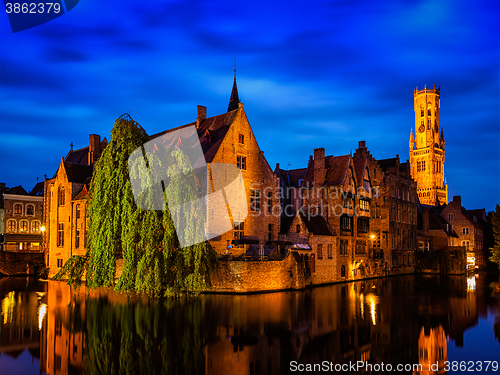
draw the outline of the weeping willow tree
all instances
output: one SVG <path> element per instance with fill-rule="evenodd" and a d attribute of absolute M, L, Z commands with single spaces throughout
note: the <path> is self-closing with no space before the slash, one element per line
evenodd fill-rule
<path fill-rule="evenodd" d="M 88 213 L 87 254 L 83 257 L 72 257 L 54 278 L 59 279 L 69 275 L 70 282 L 79 281 L 86 272 L 86 284 L 92 288 L 115 285 L 116 259 L 123 258 L 122 272 L 116 284 L 116 289 L 126 291 L 144 291 L 157 295 L 163 292 L 170 295 L 186 291 L 197 294 L 210 285 L 210 272 L 216 264 L 216 255 L 207 241 L 181 248 L 173 222 L 185 224 L 181 235 L 188 239 L 199 238 L 204 228 L 202 213 L 189 205 L 196 200 L 197 181 L 188 158 L 180 149 L 158 149 L 153 153 L 145 153 L 146 159 L 128 160 L 132 152 L 147 142 L 149 138 L 143 128 L 126 114 L 117 119 L 111 134 L 111 140 L 96 164 L 89 191 L 87 206 Z M 152 180 L 151 169 L 167 178 L 166 192 L 151 189 Z M 131 179 L 139 182 L 142 193 L 133 197 Z M 140 207 L 163 207 L 163 210 L 144 209 Z M 167 192 L 171 200 L 165 205 Z M 189 202 L 181 207 L 180 202 Z M 145 160 L 148 168 L 143 167 Z M 172 213 L 168 207 L 173 207 Z"/>

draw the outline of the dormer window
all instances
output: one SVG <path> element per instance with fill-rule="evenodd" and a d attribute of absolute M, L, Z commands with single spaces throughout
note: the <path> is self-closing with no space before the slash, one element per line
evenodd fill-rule
<path fill-rule="evenodd" d="M 243 134 L 239 134 L 238 140 L 239 144 L 244 144 L 244 136 Z"/>

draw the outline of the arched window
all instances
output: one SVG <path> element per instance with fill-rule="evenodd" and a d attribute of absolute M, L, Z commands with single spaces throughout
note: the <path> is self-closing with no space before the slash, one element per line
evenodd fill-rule
<path fill-rule="evenodd" d="M 14 214 L 18 214 L 21 215 L 22 213 L 22 204 L 18 203 L 17 202 L 14 206 Z"/>
<path fill-rule="evenodd" d="M 40 230 L 40 222 L 38 221 L 33 221 L 32 224 L 32 232 L 39 232 Z"/>
<path fill-rule="evenodd" d="M 26 207 L 26 215 L 34 216 L 35 213 L 34 206 L 33 204 L 28 204 Z"/>
<path fill-rule="evenodd" d="M 341 277 L 345 277 L 346 275 L 345 265 L 342 265 L 341 270 Z"/>
<path fill-rule="evenodd" d="M 58 190 L 58 205 L 61 206 L 65 204 L 65 194 L 64 187 L 62 186 L 60 186 Z"/>
<path fill-rule="evenodd" d="M 22 232 L 28 232 L 28 221 L 24 220 L 22 220 L 21 222 L 20 220 L 19 231 Z"/>
<path fill-rule="evenodd" d="M 15 220 L 9 220 L 8 223 L 8 230 L 11 232 L 15 232 L 17 229 L 17 224 Z"/>

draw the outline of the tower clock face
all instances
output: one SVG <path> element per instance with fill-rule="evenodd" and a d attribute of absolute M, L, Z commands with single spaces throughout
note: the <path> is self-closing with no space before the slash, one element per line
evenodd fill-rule
<path fill-rule="evenodd" d="M 425 128 L 424 125 L 421 125 L 419 128 L 419 132 L 422 132 L 420 133 L 424 132 Z"/>

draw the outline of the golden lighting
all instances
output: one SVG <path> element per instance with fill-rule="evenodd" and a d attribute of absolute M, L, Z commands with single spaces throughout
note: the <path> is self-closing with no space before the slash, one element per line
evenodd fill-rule
<path fill-rule="evenodd" d="M 375 234 L 371 234 L 370 237 L 372 240 L 375 239 L 376 235 L 375 237 Z"/>
<path fill-rule="evenodd" d="M 38 313 L 38 326 L 40 331 L 42 328 L 42 326 L 43 320 L 47 313 L 47 304 L 43 303 L 39 306 Z"/>
<path fill-rule="evenodd" d="M 15 293 L 16 292 L 12 291 L 7 294 L 7 295 L 2 301 L 2 306 L 3 324 L 11 323 L 13 318 L 13 311 L 16 303 L 15 300 Z"/>
<path fill-rule="evenodd" d="M 366 300 L 367 302 L 370 306 L 370 312 L 371 318 L 373 325 L 376 325 L 376 306 L 379 302 L 379 297 L 371 293 L 370 293 L 366 295 Z"/>
<path fill-rule="evenodd" d="M 467 291 L 475 291 L 476 289 L 476 283 L 475 276 L 472 276 L 467 278 Z"/>
<path fill-rule="evenodd" d="M 43 233 L 45 230 L 45 226 L 43 226 L 40 228 Z"/>

